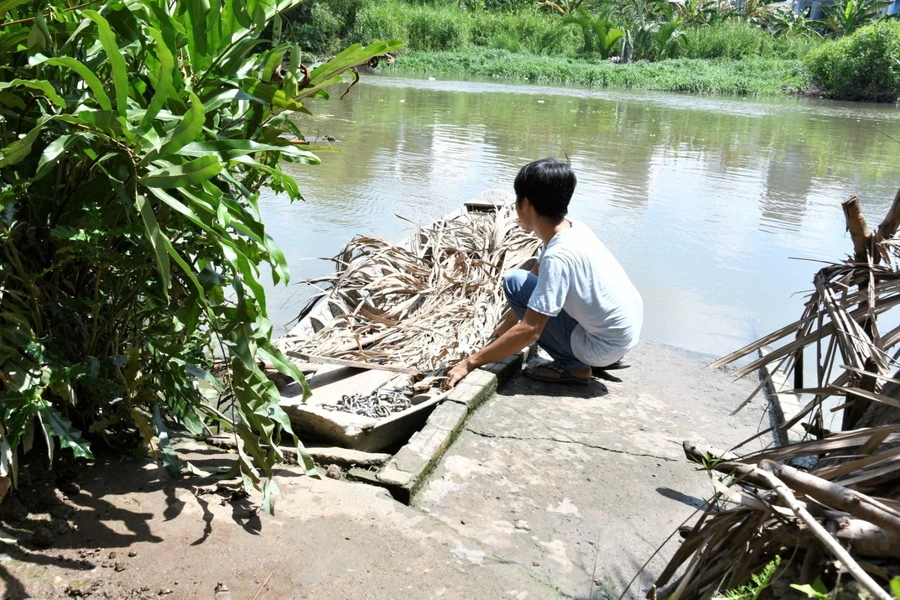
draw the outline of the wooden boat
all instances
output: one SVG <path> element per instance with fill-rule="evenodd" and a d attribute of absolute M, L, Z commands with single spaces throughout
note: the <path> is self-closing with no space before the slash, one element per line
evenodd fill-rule
<path fill-rule="evenodd" d="M 314 298 L 301 314 L 298 324 L 277 343 L 305 372 L 313 396 L 304 401 L 301 387 L 295 383 L 281 389 L 281 406 L 289 416 L 296 431 L 302 435 L 347 448 L 371 452 L 389 450 L 405 443 L 414 432 L 420 429 L 435 406 L 444 400 L 447 394 L 440 391 L 437 375 L 443 374 L 436 367 L 429 371 L 415 365 L 392 364 L 386 361 L 363 360 L 357 357 L 348 358 L 337 352 L 327 355 L 317 355 L 308 351 L 296 351 L 294 341 L 313 339 L 328 327 L 339 329 L 351 310 L 335 301 L 335 295 L 331 293 Z M 502 190 L 488 190 L 437 222 L 433 227 L 466 219 L 490 218 L 491 213 L 510 210 L 515 196 Z M 403 393 L 408 397 L 412 388 L 412 397 L 407 409 L 378 416 L 367 416 L 336 409 L 341 403 L 345 405 L 354 398 L 378 396 L 382 398 Z M 418 241 L 420 230 L 410 235 L 399 247 L 411 250 Z M 343 257 L 358 269 L 375 271 L 379 268 L 365 262 Z M 540 244 L 528 238 L 526 248 L 527 256 L 532 259 Z M 348 346 L 360 345 L 358 354 L 364 354 L 363 345 L 367 342 L 356 337 Z M 518 259 L 523 255 L 521 251 L 515 255 L 516 265 L 503 265 L 508 269 L 527 265 Z M 524 234 L 515 225 L 520 241 Z"/>

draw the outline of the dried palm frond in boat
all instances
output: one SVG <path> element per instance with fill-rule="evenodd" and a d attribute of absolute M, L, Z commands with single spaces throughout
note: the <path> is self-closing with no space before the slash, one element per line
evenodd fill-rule
<path fill-rule="evenodd" d="M 319 301 L 329 302 L 331 319 L 315 324 L 314 330 L 304 335 L 290 334 L 279 342 L 289 355 L 315 360 L 324 358 L 349 364 L 395 369 L 402 372 L 437 373 L 462 360 L 485 344 L 502 316 L 506 305 L 502 289 L 503 275 L 533 258 L 540 247 L 540 240 L 519 228 L 513 206 L 498 206 L 496 210 L 463 212 L 426 227 L 418 227 L 407 243 L 399 246 L 376 238 L 361 236 L 354 238 L 334 260 L 337 265 L 336 273 L 310 282 L 328 287 Z"/>

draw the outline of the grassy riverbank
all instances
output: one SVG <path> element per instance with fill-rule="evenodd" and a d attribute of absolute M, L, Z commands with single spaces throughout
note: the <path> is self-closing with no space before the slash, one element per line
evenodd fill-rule
<path fill-rule="evenodd" d="M 827 21 L 812 21 L 785 8 L 759 4 L 698 0 L 677 5 L 670 3 L 647 3 L 642 0 L 585 1 L 582 9 L 565 17 L 526 0 L 483 2 L 478 10 L 453 3 L 413 2 L 409 0 L 311 0 L 291 15 L 290 38 L 313 56 L 327 56 L 348 43 L 393 39 L 404 40 L 406 50 L 391 69 L 396 73 L 486 76 L 511 80 L 690 92 L 754 95 L 777 95 L 810 92 L 841 99 L 895 102 L 900 95 L 900 25 L 896 20 L 865 26 L 881 17 L 872 0 L 837 0 L 835 16 L 853 17 Z M 620 65 L 603 59 L 614 57 Z"/>
<path fill-rule="evenodd" d="M 401 55 L 386 72 L 401 74 L 442 75 L 463 75 L 500 78 L 505 80 L 582 85 L 715 94 L 766 95 L 794 94 L 802 92 L 809 83 L 807 71 L 799 60 L 752 57 L 741 60 L 719 59 L 673 59 L 657 62 L 643 62 L 619 64 L 604 61 L 507 52 L 502 50 L 472 49 L 463 51 L 440 51 L 436 52 L 416 51 Z"/>

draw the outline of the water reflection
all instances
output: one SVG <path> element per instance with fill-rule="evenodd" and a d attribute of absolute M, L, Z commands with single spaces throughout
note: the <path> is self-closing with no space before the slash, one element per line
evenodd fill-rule
<path fill-rule="evenodd" d="M 305 132 L 337 137 L 339 153 L 323 154 L 321 167 L 286 165 L 298 180 L 308 202 L 290 205 L 283 198 L 265 197 L 261 203 L 269 231 L 287 254 L 295 282 L 330 270 L 329 264 L 303 258 L 331 256 L 357 232 L 398 239 L 409 227 L 394 214 L 426 221 L 446 213 L 488 187 L 510 188 L 517 169 L 526 162 L 545 155 L 568 156 L 580 179 L 571 214 L 589 223 L 625 265 L 646 300 L 645 338 L 711 354 L 723 354 L 798 315 L 802 300 L 790 294 L 807 286 L 816 264 L 789 260 L 793 256 L 832 260 L 849 250 L 839 202 L 852 193 L 859 195 L 870 221 L 881 219 L 900 182 L 896 175 L 900 146 L 881 132 L 900 140 L 900 112 L 892 107 L 789 99 L 761 101 L 662 94 L 501 85 L 496 83 L 367 78 L 343 101 L 318 102 L 311 108 L 318 116 L 300 121 Z M 295 285 L 270 290 L 273 322 L 282 326 L 294 316 L 310 291 Z"/>

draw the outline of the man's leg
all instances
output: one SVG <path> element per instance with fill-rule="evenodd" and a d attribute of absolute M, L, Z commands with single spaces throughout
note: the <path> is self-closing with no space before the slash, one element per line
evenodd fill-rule
<path fill-rule="evenodd" d="M 555 317 L 549 318 L 543 330 L 538 343 L 551 357 L 559 367 L 571 372 L 587 371 L 586 378 L 590 375 L 589 366 L 584 364 L 574 355 L 571 344 L 571 335 L 578 323 L 563 310 Z M 512 309 L 521 321 L 524 317 L 529 301 L 537 282 L 537 276 L 525 270 L 516 269 L 504 278 L 504 291 Z"/>

